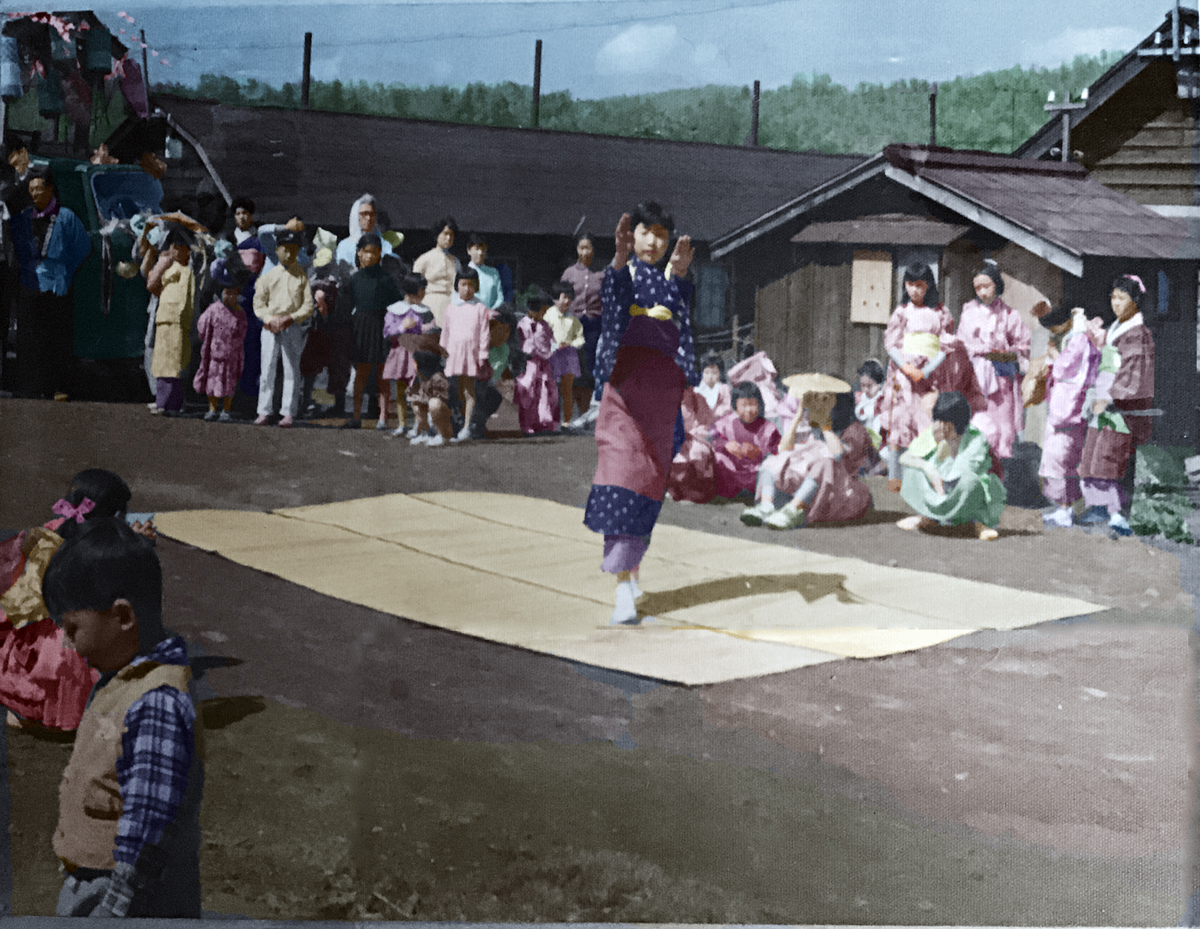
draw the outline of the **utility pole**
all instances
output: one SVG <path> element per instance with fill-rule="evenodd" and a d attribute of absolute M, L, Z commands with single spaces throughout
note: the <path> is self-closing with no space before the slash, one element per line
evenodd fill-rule
<path fill-rule="evenodd" d="M 1086 108 L 1087 104 L 1087 93 L 1086 89 L 1082 92 L 1080 101 L 1071 103 L 1069 90 L 1064 92 L 1064 102 L 1060 104 L 1056 103 L 1054 90 L 1049 92 L 1044 110 L 1048 112 L 1061 112 L 1062 139 L 1061 144 L 1061 161 L 1065 163 L 1070 160 L 1070 111 Z"/>
<path fill-rule="evenodd" d="M 311 62 L 312 42 L 312 32 L 306 32 L 304 39 L 304 47 L 302 81 L 301 90 L 301 104 L 303 109 L 308 110 L 310 105 Z"/>
<path fill-rule="evenodd" d="M 145 39 L 145 29 L 140 29 L 140 38 L 142 51 L 143 79 L 145 85 L 147 96 L 147 101 L 149 101 L 150 85 L 148 69 L 148 64 L 147 47 Z"/>
<path fill-rule="evenodd" d="M 760 99 L 760 93 L 761 85 L 759 80 L 755 80 L 753 85 L 752 106 L 752 118 L 750 140 L 751 147 L 757 147 L 759 143 Z"/>
<path fill-rule="evenodd" d="M 540 115 L 540 86 L 541 82 L 542 40 L 537 38 L 535 49 L 534 80 L 533 85 L 532 104 L 531 123 L 533 128 L 538 128 Z"/>
<path fill-rule="evenodd" d="M 931 91 L 929 95 L 930 146 L 936 146 L 936 102 L 938 91 L 938 85 L 935 81 L 931 86 Z"/>

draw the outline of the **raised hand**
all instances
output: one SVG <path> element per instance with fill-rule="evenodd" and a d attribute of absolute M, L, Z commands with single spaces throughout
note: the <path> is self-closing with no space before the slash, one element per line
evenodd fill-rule
<path fill-rule="evenodd" d="M 687 272 L 693 259 L 694 251 L 690 243 L 690 236 L 684 235 L 679 237 L 669 260 L 670 267 L 674 276 L 683 277 Z"/>
<path fill-rule="evenodd" d="M 615 253 L 612 265 L 615 269 L 619 270 L 625 267 L 629 256 L 634 246 L 634 238 L 631 223 L 631 216 L 627 213 L 623 213 L 619 221 L 615 233 Z"/>

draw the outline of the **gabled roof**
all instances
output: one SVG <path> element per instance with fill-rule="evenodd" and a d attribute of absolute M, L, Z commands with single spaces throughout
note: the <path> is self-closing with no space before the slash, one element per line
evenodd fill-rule
<path fill-rule="evenodd" d="M 712 245 L 713 256 L 720 257 L 787 222 L 802 217 L 808 210 L 880 174 L 970 221 L 1008 239 L 1079 277 L 1082 273 L 1084 256 L 1172 259 L 1190 257 L 1185 223 L 1163 216 L 1100 184 L 1078 165 L 916 145 L 890 145 L 879 156 L 717 240 Z"/>
<path fill-rule="evenodd" d="M 1183 61 L 1194 68 L 1200 57 L 1200 16 L 1195 9 L 1178 7 L 1179 19 L 1175 21 L 1175 10 L 1169 11 L 1163 24 L 1123 57 L 1088 88 L 1088 98 L 1084 107 L 1068 111 L 1071 132 L 1134 78 L 1156 61 L 1167 60 Z M 1054 112 L 1044 125 L 1014 151 L 1016 157 L 1036 159 L 1047 157 L 1051 149 L 1062 144 L 1062 112 Z"/>
<path fill-rule="evenodd" d="M 865 156 L 783 152 L 759 148 L 602 136 L 582 133 L 492 127 L 315 111 L 236 107 L 158 94 L 154 101 L 200 141 L 230 192 L 253 197 L 259 215 L 279 217 L 298 210 L 307 222 L 345 226 L 352 202 L 366 190 L 375 195 L 396 229 L 425 228 L 444 215 L 453 214 L 461 228 L 491 233 L 571 235 L 578 225 L 599 235 L 614 227 L 621 214 L 641 200 L 658 199 L 674 216 L 678 231 L 704 241 L 838 175 Z"/>

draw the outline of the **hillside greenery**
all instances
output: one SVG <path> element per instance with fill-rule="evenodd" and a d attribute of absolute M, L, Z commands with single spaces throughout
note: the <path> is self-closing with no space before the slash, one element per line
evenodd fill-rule
<path fill-rule="evenodd" d="M 780 150 L 871 153 L 892 142 L 928 143 L 930 82 L 911 79 L 885 85 L 864 83 L 850 90 L 825 75 L 797 75 L 790 84 L 761 94 L 759 144 Z M 1076 95 L 1120 59 L 1120 53 L 1106 51 L 1097 56 L 1081 56 L 1056 68 L 1026 69 L 1015 67 L 940 83 L 937 100 L 937 144 L 1009 153 L 1048 120 L 1043 107 L 1049 91 Z M 538 125 L 544 128 L 621 136 L 650 137 L 737 145 L 746 142 L 751 132 L 751 88 L 712 85 L 704 87 L 598 99 L 574 99 L 568 91 L 541 95 Z M 532 87 L 511 82 L 426 87 L 336 80 L 312 82 L 309 101 L 313 109 L 508 127 L 532 126 Z M 300 86 L 289 82 L 278 88 L 253 79 L 239 81 L 227 76 L 204 74 L 195 87 L 160 83 L 158 91 L 246 106 L 300 107 Z"/>

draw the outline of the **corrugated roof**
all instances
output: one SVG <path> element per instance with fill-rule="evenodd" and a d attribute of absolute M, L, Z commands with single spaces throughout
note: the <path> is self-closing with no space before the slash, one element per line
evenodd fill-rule
<path fill-rule="evenodd" d="M 396 228 L 424 228 L 449 212 L 462 228 L 490 233 L 570 234 L 585 216 L 584 227 L 599 234 L 615 224 L 621 213 L 643 199 L 657 199 L 674 214 L 678 231 L 704 241 L 840 174 L 865 156 L 783 152 L 758 148 L 614 137 L 554 131 L 502 128 L 314 111 L 234 107 L 159 94 L 154 101 L 201 141 L 230 192 L 252 196 L 260 216 L 279 216 L 298 210 L 309 223 L 345 226 L 352 201 L 365 190 L 375 194 Z"/>

